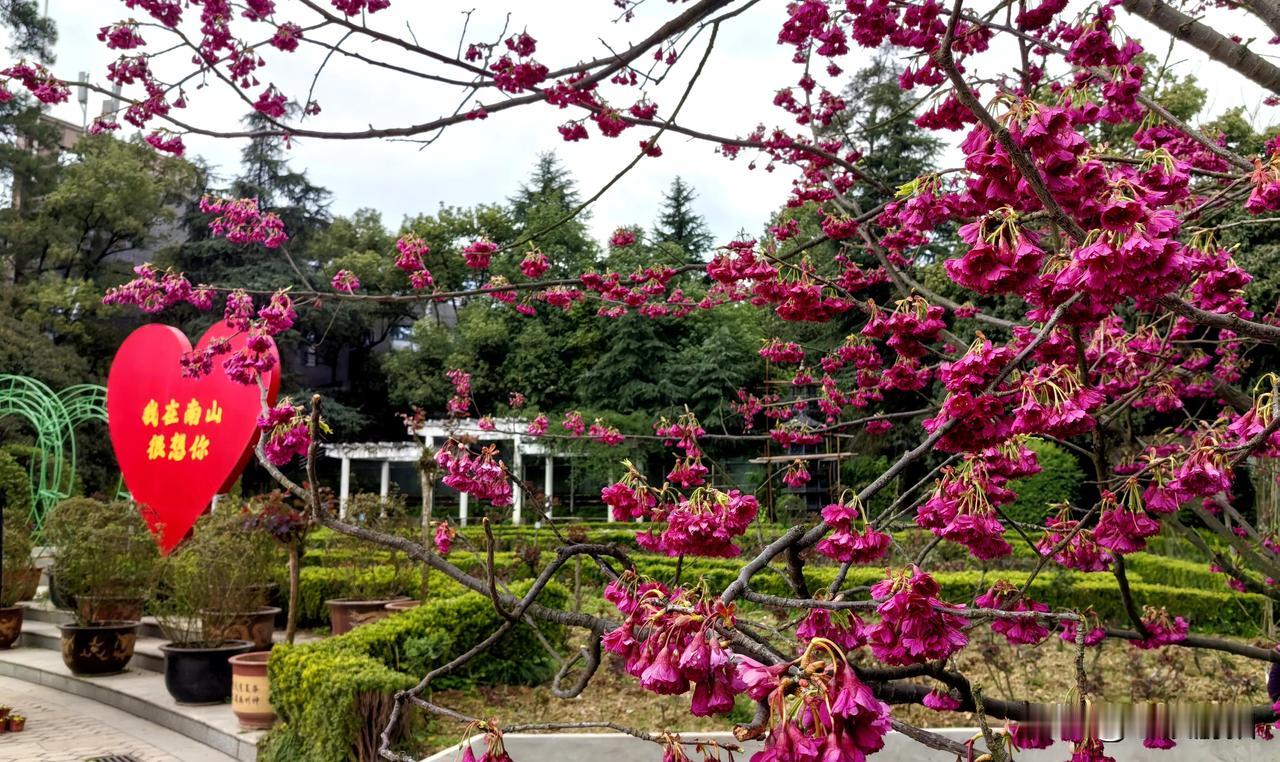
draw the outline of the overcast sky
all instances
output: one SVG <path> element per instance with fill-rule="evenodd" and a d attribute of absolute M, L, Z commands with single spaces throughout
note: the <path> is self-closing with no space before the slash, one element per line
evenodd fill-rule
<path fill-rule="evenodd" d="M 598 190 L 634 156 L 637 142 L 652 132 L 636 126 L 616 139 L 603 138 L 590 126 L 590 140 L 566 144 L 554 128 L 573 114 L 540 103 L 455 127 L 427 148 L 404 142 L 300 140 L 291 149 L 292 164 L 333 193 L 333 213 L 346 214 L 364 206 L 378 209 L 392 229 L 407 215 L 432 211 L 442 204 L 465 206 L 508 198 L 528 174 L 539 151 L 555 150 L 586 196 Z M 525 29 L 539 41 L 537 59 L 555 69 L 587 57 L 605 55 L 647 35 L 682 7 L 655 0 L 642 4 L 632 23 L 615 22 L 617 10 L 609 0 L 400 0 L 369 19 L 370 26 L 402 36 L 408 27 L 424 46 L 451 51 L 457 46 L 466 10 L 473 9 L 467 40 L 496 40 L 510 11 L 509 31 Z M 677 173 L 690 182 L 701 196 L 695 204 L 721 243 L 743 229 L 754 236 L 785 199 L 792 177 L 788 168 L 748 170 L 749 156 L 730 162 L 705 143 L 667 134 L 661 141 L 665 156 L 645 159 L 594 206 L 591 229 L 601 239 L 621 224 L 651 224 L 664 191 Z M 777 125 L 790 118 L 771 104 L 773 92 L 795 81 L 799 71 L 775 36 L 786 11 L 784 0 L 764 0 L 723 26 L 707 67 L 679 121 L 687 126 L 721 134 L 744 134 L 757 124 Z M 453 112 L 460 92 L 404 76 L 387 76 L 335 56 L 319 78 L 314 96 L 324 110 L 311 126 L 328 129 L 358 129 L 419 123 Z M 132 13 L 116 0 L 46 0 L 59 31 L 55 72 L 69 79 L 86 70 L 98 84 L 115 55 L 94 37 L 99 28 Z M 1239 104 L 1259 110 L 1261 91 L 1230 72 L 1182 46 L 1183 70 L 1196 72 L 1210 86 L 1211 112 Z M 301 102 L 324 51 L 306 44 L 292 55 L 263 47 L 269 65 L 261 76 Z M 191 91 L 183 119 L 204 126 L 231 130 L 248 108 L 220 84 Z M 188 154 L 201 156 L 226 176 L 235 174 L 242 141 L 186 136 Z M 668 114 L 703 51 L 707 37 L 704 32 L 662 85 L 648 89 L 651 98 Z M 1164 36 L 1130 17 L 1123 25 L 1160 56 L 1166 50 Z M 358 48 L 381 59 L 413 65 L 414 59 L 384 46 Z M 162 76 L 191 71 L 189 56 L 180 53 L 158 69 Z M 848 73 L 866 64 L 871 53 L 857 48 L 841 62 Z M 54 112 L 61 118 L 80 123 L 81 111 L 74 99 Z M 89 94 L 88 118 L 101 111 L 103 97 Z M 161 39 L 157 30 L 142 30 L 149 43 Z M 1275 117 L 1269 108 L 1258 117 L 1265 124 Z M 497 94 L 487 90 L 481 101 L 492 103 Z"/>

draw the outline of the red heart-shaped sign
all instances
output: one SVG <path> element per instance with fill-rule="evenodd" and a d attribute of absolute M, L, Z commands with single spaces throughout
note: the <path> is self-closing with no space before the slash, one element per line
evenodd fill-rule
<path fill-rule="evenodd" d="M 261 409 L 261 390 L 257 384 L 241 384 L 228 378 L 219 359 L 214 360 L 212 372 L 198 378 L 183 377 L 180 358 L 192 350 L 188 338 L 175 327 L 151 323 L 133 331 L 122 344 L 112 364 L 107 382 L 107 407 L 110 438 L 126 485 L 142 511 L 163 552 L 167 554 L 184 538 L 215 495 L 229 490 L 251 457 L 258 435 L 256 421 Z M 244 347 L 248 337 L 222 321 L 208 329 L 196 347 L 202 349 L 215 339 L 228 338 L 232 353 Z M 279 358 L 273 343 L 270 350 L 277 360 L 265 379 L 270 405 L 275 402 L 279 384 Z"/>

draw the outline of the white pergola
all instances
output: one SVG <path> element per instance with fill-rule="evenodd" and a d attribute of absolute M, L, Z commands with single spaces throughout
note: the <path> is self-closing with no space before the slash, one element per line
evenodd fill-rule
<path fill-rule="evenodd" d="M 550 499 L 553 494 L 553 474 L 555 451 L 540 440 L 525 433 L 529 423 L 521 419 L 492 419 L 493 430 L 480 429 L 479 419 L 427 420 L 415 433 L 431 449 L 453 437 L 469 437 L 481 442 L 512 441 L 511 467 L 513 472 L 523 478 L 524 456 L 544 456 L 544 492 L 548 499 L 548 518 L 550 518 Z M 385 498 L 389 492 L 391 462 L 416 462 L 422 455 L 421 445 L 410 442 L 345 443 L 323 445 L 326 456 L 341 459 L 339 499 L 341 515 L 345 516 L 350 489 L 350 468 L 352 460 L 381 461 L 380 495 Z M 512 500 L 512 519 L 515 524 L 522 523 L 524 495 L 522 490 L 515 489 Z M 466 526 L 469 518 L 469 495 L 460 492 L 459 521 Z"/>

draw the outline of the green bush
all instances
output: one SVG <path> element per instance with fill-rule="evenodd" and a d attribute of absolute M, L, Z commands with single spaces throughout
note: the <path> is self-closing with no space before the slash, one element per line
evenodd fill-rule
<path fill-rule="evenodd" d="M 278 645 L 272 653 L 269 665 L 273 705 L 282 722 L 264 741 L 260 758 L 265 762 L 342 762 L 350 758 L 369 759 L 368 735 L 381 729 L 391 694 L 415 685 L 424 674 L 471 649 L 501 625 L 501 618 L 488 597 L 475 593 L 434 599 L 416 608 L 323 641 L 292 646 Z M 439 679 L 433 688 L 457 687 L 473 683 L 519 682 L 533 684 L 549 679 L 555 666 L 529 625 L 519 625 L 459 672 Z M 538 600 L 545 606 L 562 607 L 567 596 L 564 588 L 552 583 Z M 552 645 L 563 645 L 563 627 L 542 623 L 539 628 Z M 527 592 L 531 582 L 512 584 L 512 594 L 519 596 Z"/>
<path fill-rule="evenodd" d="M 373 566 L 355 573 L 346 568 L 331 568 L 319 566 L 303 566 L 300 570 L 298 625 L 304 627 L 327 626 L 329 622 L 328 610 L 324 602 L 331 599 L 352 598 L 355 591 L 374 591 L 379 599 L 400 596 L 418 597 L 421 585 L 421 569 L 416 565 L 403 564 L 398 568 L 388 565 Z M 287 570 L 278 570 L 276 582 L 282 590 L 288 588 Z"/>
<path fill-rule="evenodd" d="M 1021 522 L 1042 526 L 1051 504 L 1076 501 L 1079 496 L 1079 487 L 1084 477 L 1075 457 L 1054 443 L 1032 438 L 1027 440 L 1026 445 L 1036 453 L 1041 472 L 1025 478 L 1013 480 L 1008 487 L 1019 495 L 1013 503 L 1000 509 L 1010 518 Z"/>

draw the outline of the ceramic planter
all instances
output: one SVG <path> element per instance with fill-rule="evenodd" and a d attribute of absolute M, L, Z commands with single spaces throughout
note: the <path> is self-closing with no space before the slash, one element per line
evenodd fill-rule
<path fill-rule="evenodd" d="M 221 704 L 232 696 L 232 668 L 228 661 L 230 657 L 247 653 L 253 645 L 250 641 L 234 640 L 217 647 L 193 647 L 170 643 L 160 646 L 165 659 L 164 670 L 164 680 L 167 691 L 179 704 Z"/>
<path fill-rule="evenodd" d="M 394 613 L 413 609 L 421 605 L 422 601 L 414 599 L 403 599 L 389 602 L 384 606 L 388 611 Z"/>
<path fill-rule="evenodd" d="M 205 630 L 211 638 L 231 640 L 246 640 L 253 643 L 253 650 L 259 651 L 268 650 L 272 647 L 276 617 L 282 610 L 278 607 L 263 607 L 256 611 L 205 617 Z"/>
<path fill-rule="evenodd" d="M 23 607 L 15 606 L 11 607 L 0 608 L 0 649 L 8 649 L 17 641 L 21 633 L 23 621 Z"/>
<path fill-rule="evenodd" d="M 89 676 L 113 674 L 122 672 L 132 658 L 136 639 L 137 620 L 99 623 L 85 626 L 68 624 L 60 625 L 62 654 L 65 665 L 76 675 Z"/>
<path fill-rule="evenodd" d="M 16 718 L 14 717 L 8 717 L 6 723 L 8 732 L 21 732 L 25 729 L 26 719 L 25 717 Z"/>
<path fill-rule="evenodd" d="M 360 625 L 379 620 L 392 613 L 386 609 L 387 604 L 396 599 L 366 600 L 356 600 L 334 599 L 325 602 L 329 609 L 332 635 L 341 635 Z"/>
<path fill-rule="evenodd" d="M 243 729 L 250 730 L 260 730 L 272 728 L 276 716 L 270 702 L 271 696 L 268 674 L 268 663 L 271 651 L 255 651 L 230 657 L 229 661 L 232 671 L 232 690 L 231 701 L 232 709 Z"/>
<path fill-rule="evenodd" d="M 76 602 L 76 608 L 81 620 L 91 622 L 140 621 L 143 613 L 144 599 L 140 597 L 126 596 L 80 596 Z"/>

